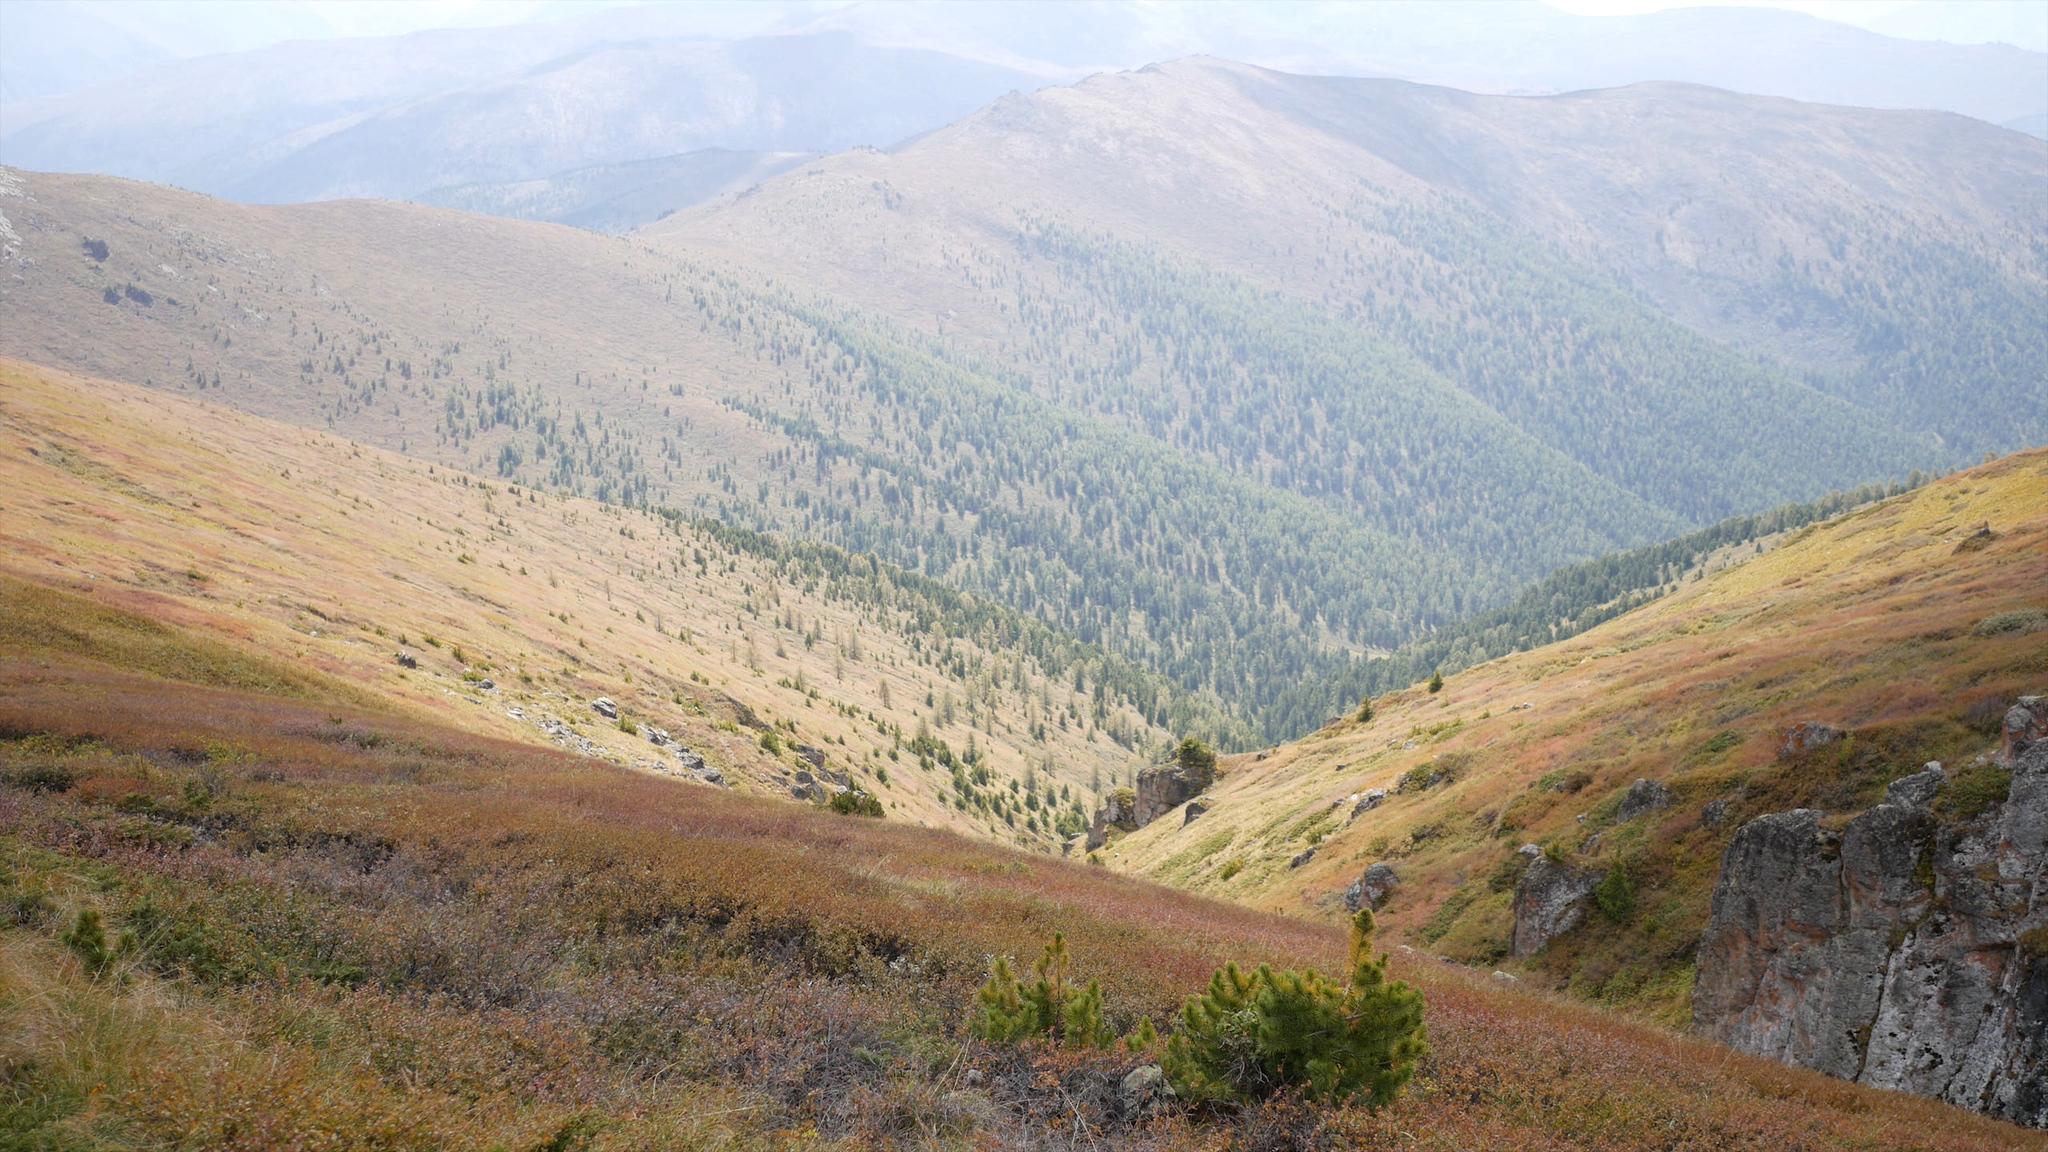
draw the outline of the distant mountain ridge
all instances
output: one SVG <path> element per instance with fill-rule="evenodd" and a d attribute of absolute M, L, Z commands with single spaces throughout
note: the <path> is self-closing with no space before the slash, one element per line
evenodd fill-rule
<path fill-rule="evenodd" d="M 387 202 L 248 207 L 104 178 L 23 174 L 5 205 L 17 233 L 0 286 L 0 352 L 214 399 L 532 486 L 700 515 L 862 552 L 1032 616 L 1175 682 L 1141 709 L 1144 722 L 1246 747 L 1322 717 L 1301 687 L 1489 609 L 1560 566 L 1667 539 L 1723 519 L 2047 439 L 2038 262 L 2048 147 L 1953 115 L 1828 108 L 1665 84 L 1543 98 L 1487 97 L 1397 82 L 1298 77 L 1216 60 L 1191 60 L 1003 99 L 890 152 L 865 148 L 818 159 L 620 238 Z"/>
<path fill-rule="evenodd" d="M 710 148 L 810 152 L 888 144 L 965 114 L 1004 92 L 1043 82 L 1034 76 L 934 52 L 861 46 L 844 32 L 714 42 L 693 37 L 613 35 L 605 22 L 592 22 L 565 43 L 561 29 L 525 26 L 359 40 L 295 42 L 236 56 L 172 62 L 85 92 L 7 105 L 0 115 L 0 161 L 44 170 L 105 172 L 182 186 L 247 202 L 288 202 L 355 197 L 401 198 L 452 185 L 539 179 L 595 165 L 614 165 Z"/>
<path fill-rule="evenodd" d="M 1796 12 L 1720 6 L 1630 16 L 1582 17 L 1540 3 L 1327 5 L 1076 3 L 816 4 L 561 6 L 580 15 L 547 23 L 431 30 L 403 36 L 288 40 L 258 50 L 147 63 L 167 51 L 84 6 L 15 0 L 0 38 L 0 72 L 15 98 L 0 106 L 0 161 L 29 169 L 95 172 L 170 183 L 243 201 L 274 202 L 365 196 L 407 198 L 447 187 L 559 179 L 578 169 L 629 164 L 711 147 L 739 151 L 832 151 L 863 144 L 882 147 L 946 124 L 1001 94 L 1187 56 L 1217 54 L 1295 73 L 1391 77 L 1482 92 L 1555 93 L 1668 80 L 1840 105 L 1944 109 L 2007 125 L 2048 113 L 2048 54 L 1993 44 L 1963 45 L 1896 39 Z M 277 35 L 317 35 L 318 12 L 277 13 Z M 65 91 L 71 75 L 106 77 L 94 86 Z"/>

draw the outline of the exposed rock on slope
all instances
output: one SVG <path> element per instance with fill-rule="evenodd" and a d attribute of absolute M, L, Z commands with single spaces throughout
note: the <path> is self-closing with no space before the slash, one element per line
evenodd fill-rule
<path fill-rule="evenodd" d="M 1135 825 L 1142 827 L 1198 795 L 1209 783 L 1198 774 L 1178 764 L 1166 764 L 1146 768 L 1137 774 Z"/>
<path fill-rule="evenodd" d="M 1733 1047 L 1882 1087 L 1915 1092 L 2032 1126 L 2048 1128 L 2048 743 L 2036 742 L 2018 755 L 2002 804 L 1988 790 L 2003 772 L 1983 767 L 1950 783 L 1935 765 L 1895 783 L 1883 802 L 1835 831 L 1811 808 L 1764 816 L 1742 827 L 1725 854 L 1709 927 L 1701 943 L 1693 1009 L 1700 1030 Z"/>
<path fill-rule="evenodd" d="M 1587 869 L 1554 862 L 1537 845 L 1526 845 L 1519 851 L 1529 862 L 1515 893 L 1512 954 L 1519 959 L 1533 955 L 1552 939 L 1574 928 L 1584 917 L 1586 906 L 1606 875 L 1605 869 Z"/>

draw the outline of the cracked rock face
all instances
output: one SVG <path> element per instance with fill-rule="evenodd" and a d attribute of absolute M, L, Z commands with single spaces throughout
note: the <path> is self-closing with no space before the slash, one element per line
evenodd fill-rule
<path fill-rule="evenodd" d="M 1204 782 L 1199 777 L 1175 764 L 1147 767 L 1138 773 L 1136 784 L 1135 824 L 1140 828 L 1202 793 Z"/>
<path fill-rule="evenodd" d="M 1515 891 L 1512 956 L 1525 958 L 1539 951 L 1552 939 L 1574 928 L 1583 920 L 1588 903 L 1606 875 L 1605 870 L 1578 868 L 1552 861 L 1539 850 L 1531 853 L 1527 845 L 1521 852 L 1530 861 Z"/>
<path fill-rule="evenodd" d="M 1965 823 L 1943 824 L 1927 808 L 1944 781 L 1935 766 L 1893 783 L 1887 800 L 1831 833 L 1812 809 L 1762 816 L 1740 828 L 1725 855 L 1700 953 L 1692 1007 L 1699 1031 L 1732 1047 L 1881 1087 L 1914 1092 L 2026 1125 L 2048 1128 L 2048 743 L 2035 743 L 2019 756 L 2006 802 Z"/>

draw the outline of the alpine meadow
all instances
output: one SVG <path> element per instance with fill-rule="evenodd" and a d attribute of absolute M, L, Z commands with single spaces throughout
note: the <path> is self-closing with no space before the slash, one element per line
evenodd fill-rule
<path fill-rule="evenodd" d="M 1656 8 L 1578 5 L 828 2 L 391 5 L 255 0 L 185 8 L 16 0 L 0 18 L 0 202 L 0 1147 L 45 1150 L 1571 1150 L 2048 1149 L 2048 140 L 2044 4 Z"/>

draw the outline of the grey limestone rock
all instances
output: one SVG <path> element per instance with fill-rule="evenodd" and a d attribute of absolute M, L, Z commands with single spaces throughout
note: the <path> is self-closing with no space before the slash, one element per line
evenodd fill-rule
<path fill-rule="evenodd" d="M 1355 913 L 1362 908 L 1379 909 L 1394 889 L 1400 885 L 1399 876 L 1389 863 L 1382 861 L 1369 866 L 1345 892 L 1345 905 L 1348 911 Z"/>
<path fill-rule="evenodd" d="M 1924 807 L 1933 800 L 1947 780 L 1945 772 L 1940 762 L 1929 762 L 1921 771 L 1891 782 L 1887 787 L 1886 803 L 1911 807 Z"/>
<path fill-rule="evenodd" d="M 1380 806 L 1385 800 L 1388 794 L 1386 789 L 1375 788 L 1367 790 L 1361 794 L 1349 817 L 1350 820 L 1356 820 L 1359 816 Z"/>
<path fill-rule="evenodd" d="M 1532 844 L 1518 851 L 1530 861 L 1516 889 L 1514 901 L 1514 926 L 1511 954 L 1520 959 L 1537 953 L 1551 940 L 1577 926 L 1583 920 L 1586 905 L 1606 874 L 1605 869 L 1580 868 L 1552 860 Z"/>
<path fill-rule="evenodd" d="M 1136 805 L 1135 794 L 1131 788 L 1116 788 L 1111 791 L 1097 811 L 1091 824 L 1087 848 L 1092 851 L 1106 844 L 1110 830 L 1115 829 L 1126 832 L 1135 831 L 1140 825 L 1136 818 Z"/>
<path fill-rule="evenodd" d="M 1840 739 L 1844 734 L 1841 730 L 1819 722 L 1808 721 L 1795 724 L 1779 730 L 1777 736 L 1776 755 L 1779 760 L 1791 760 L 1800 758 Z"/>
<path fill-rule="evenodd" d="M 1627 822 L 1669 806 L 1674 798 L 1670 790 L 1661 783 L 1646 779 L 1637 779 L 1630 788 L 1617 811 L 1617 822 Z"/>
<path fill-rule="evenodd" d="M 2012 768 L 2030 747 L 2048 738 L 2048 697 L 2040 696 L 2022 697 L 2007 711 L 2003 720 L 2001 745 L 1991 759 L 2000 767 Z"/>
<path fill-rule="evenodd" d="M 1700 951 L 1692 1006 L 1699 1031 L 1733 1047 L 1885 1088 L 1915 1092 L 2032 1127 L 2048 1127 L 2048 910 L 2048 742 L 2035 742 L 2018 755 L 2005 803 L 1968 821 L 1942 823 L 1925 806 L 1942 784 L 1935 766 L 1893 783 L 1886 802 L 1860 814 L 1835 835 L 1811 809 L 1763 816 L 1741 827 L 1727 848 Z"/>
<path fill-rule="evenodd" d="M 1164 1108 L 1175 1100 L 1176 1094 L 1160 1065 L 1147 1063 L 1134 1068 L 1121 1079 L 1120 1086 L 1123 1108 L 1127 1115 L 1140 1115 Z"/>
<path fill-rule="evenodd" d="M 1297 869 L 1310 863 L 1315 857 L 1318 850 L 1312 846 L 1290 859 L 1289 869 Z"/>
<path fill-rule="evenodd" d="M 618 705 L 609 698 L 600 697 L 591 701 L 591 708 L 605 718 L 616 720 L 619 715 Z"/>
<path fill-rule="evenodd" d="M 1207 782 L 1175 763 L 1144 768 L 1137 775 L 1135 811 L 1132 818 L 1140 828 L 1203 792 Z"/>

